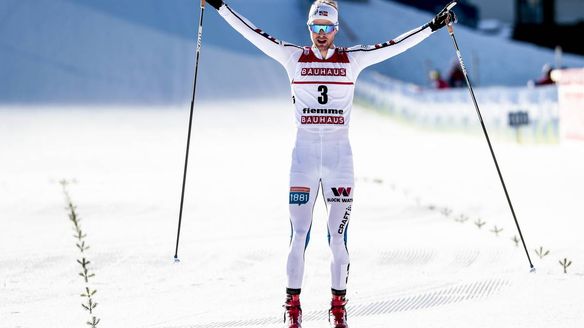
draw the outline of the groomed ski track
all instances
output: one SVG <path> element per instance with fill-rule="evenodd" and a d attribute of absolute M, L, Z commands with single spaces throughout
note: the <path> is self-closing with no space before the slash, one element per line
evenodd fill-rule
<path fill-rule="evenodd" d="M 285 263 L 289 234 L 287 207 L 289 162 L 293 143 L 292 106 L 284 99 L 199 104 L 196 110 L 179 263 L 172 263 L 188 113 L 186 108 L 46 108 L 41 111 L 29 108 L 0 109 L 3 165 L 0 185 L 2 224 L 0 235 L 0 327 L 71 327 L 84 324 L 86 317 L 81 307 L 82 280 L 77 275 L 76 251 L 58 182 L 62 177 L 79 181 L 70 188 L 92 248 L 87 252 L 94 266 L 99 316 L 107 327 L 181 328 L 226 327 L 280 327 L 285 279 Z M 355 203 L 349 230 L 349 248 L 352 259 L 348 298 L 351 327 L 578 327 L 582 322 L 584 258 L 580 241 L 582 212 L 577 201 L 582 179 L 583 145 L 521 146 L 493 140 L 531 252 L 542 245 L 553 253 L 542 260 L 531 253 L 539 273 L 531 274 L 524 252 L 511 241 L 516 232 L 484 140 L 475 136 L 432 132 L 398 124 L 375 112 L 357 107 L 353 113 L 351 133 L 356 172 Z M 329 327 L 326 318 L 329 295 L 329 252 L 326 240 L 325 209 L 322 200 L 317 201 L 311 241 L 306 253 L 306 277 L 302 298 L 306 327 Z M 557 260 L 567 257 L 575 262 L 564 276 Z M 480 229 L 473 223 L 479 219 L 487 223 Z M 503 229 L 497 237 L 493 231 L 495 226 Z"/>

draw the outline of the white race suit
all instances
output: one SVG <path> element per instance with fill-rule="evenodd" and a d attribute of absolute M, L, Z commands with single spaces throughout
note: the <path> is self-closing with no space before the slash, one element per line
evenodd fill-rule
<path fill-rule="evenodd" d="M 398 55 L 431 35 L 431 29 L 427 24 L 404 34 L 393 40 L 376 45 L 329 49 L 325 59 L 316 48 L 298 46 L 278 40 L 259 29 L 227 5 L 222 5 L 219 11 L 220 15 L 236 30 L 263 52 L 283 65 L 289 77 L 295 108 L 295 118 L 297 126 L 297 137 L 292 156 L 290 179 L 289 209 L 292 232 L 287 265 L 288 289 L 301 290 L 304 270 L 304 252 L 310 237 L 313 207 L 320 188 L 322 188 L 328 211 L 329 244 L 332 251 L 331 275 L 333 291 L 346 291 L 349 266 L 349 256 L 347 248 L 347 233 L 354 193 L 354 182 L 352 154 L 348 136 L 348 130 L 356 80 L 362 70 L 367 67 Z"/>

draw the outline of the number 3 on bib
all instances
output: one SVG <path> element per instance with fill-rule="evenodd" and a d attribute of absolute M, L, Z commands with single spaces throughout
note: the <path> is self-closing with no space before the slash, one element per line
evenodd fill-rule
<path fill-rule="evenodd" d="M 318 88 L 318 92 L 322 93 L 320 94 L 322 95 L 318 97 L 318 102 L 323 105 L 328 103 L 328 87 L 324 85 L 320 85 Z"/>

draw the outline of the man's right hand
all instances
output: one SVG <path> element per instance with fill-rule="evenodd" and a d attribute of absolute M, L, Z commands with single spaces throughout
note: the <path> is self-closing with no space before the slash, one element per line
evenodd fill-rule
<path fill-rule="evenodd" d="M 225 3 L 221 0 L 206 0 L 207 4 L 208 3 L 216 9 L 219 10 L 219 8 Z"/>

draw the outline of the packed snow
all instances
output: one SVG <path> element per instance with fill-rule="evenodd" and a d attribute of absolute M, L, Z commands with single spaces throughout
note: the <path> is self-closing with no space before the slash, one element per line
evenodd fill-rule
<path fill-rule="evenodd" d="M 294 134 L 292 107 L 285 99 L 200 103 L 196 110 L 178 264 L 173 262 L 188 115 L 186 108 L 9 108 L 0 109 L 0 152 L 2 159 L 0 181 L 0 327 L 83 327 L 89 316 L 81 306 L 85 284 L 76 261 L 79 257 L 59 180 L 64 179 L 74 182 L 68 187 L 90 247 L 86 255 L 96 276 L 89 282 L 96 290 L 98 327 L 281 327 L 285 282 L 285 260 L 289 238 L 288 203 L 288 170 Z M 349 321 L 352 327 L 580 327 L 584 321 L 584 267 L 581 202 L 584 158 L 583 143 L 528 146 L 493 140 L 536 272 L 531 274 L 525 252 L 511 240 L 517 233 L 484 139 L 476 136 L 430 132 L 395 122 L 378 113 L 356 107 L 353 116 L 351 131 L 356 174 L 355 201 L 349 235 L 349 248 L 352 259 L 349 286 Z M 319 200 L 315 213 L 312 237 L 306 256 L 307 264 L 302 298 L 306 327 L 326 327 L 330 285 L 324 204 Z M 573 262 L 565 275 L 559 261 L 565 258 Z M 534 251 L 540 247 L 551 252 L 541 260 Z M 480 219 L 486 223 L 480 230 L 475 223 Z M 503 230 L 496 237 L 494 227 Z"/>

